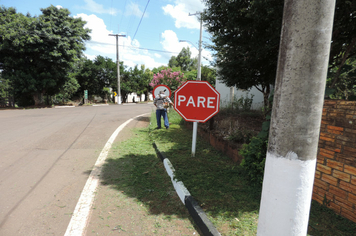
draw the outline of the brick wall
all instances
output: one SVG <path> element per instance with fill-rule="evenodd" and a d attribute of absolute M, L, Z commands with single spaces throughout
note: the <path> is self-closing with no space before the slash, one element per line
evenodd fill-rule
<path fill-rule="evenodd" d="M 321 125 L 317 163 L 313 194 L 313 199 L 321 203 L 327 204 L 329 208 L 333 209 L 337 214 L 356 222 L 356 101 L 330 100 L 326 100 L 324 104 L 323 115 Z"/>

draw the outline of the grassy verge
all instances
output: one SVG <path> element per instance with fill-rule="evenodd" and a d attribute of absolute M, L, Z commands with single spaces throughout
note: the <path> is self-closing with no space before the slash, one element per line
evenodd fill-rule
<path fill-rule="evenodd" d="M 239 166 L 234 163 L 226 156 L 212 148 L 209 144 L 198 137 L 196 153 L 196 157 L 191 158 L 191 143 L 192 131 L 185 128 L 182 120 L 176 112 L 169 112 L 170 129 L 155 130 L 156 124 L 154 113 L 152 114 L 150 127 L 134 131 L 134 137 L 116 147 L 120 152 L 114 153 L 114 158 L 109 159 L 106 165 L 103 178 L 105 183 L 112 185 L 120 191 L 124 191 L 128 196 L 136 198 L 138 202 L 146 207 L 150 216 L 161 216 L 160 227 L 164 227 L 164 222 L 171 221 L 178 219 L 190 220 L 185 208 L 176 195 L 162 164 L 154 152 L 152 145 L 153 140 L 162 152 L 168 157 L 176 170 L 176 178 L 182 181 L 192 195 L 199 203 L 215 226 L 222 235 L 256 235 L 261 188 L 249 185 L 242 173 Z M 313 202 L 312 206 L 308 234 L 313 235 L 355 235 L 356 229 L 356 224 L 338 216 L 333 212 L 325 207 Z M 189 227 L 187 223 L 180 227 Z"/>
<path fill-rule="evenodd" d="M 206 142 L 198 138 L 195 157 L 191 158 L 192 131 L 184 128 L 182 120 L 176 112 L 170 112 L 170 121 L 171 125 L 169 130 L 152 130 L 150 133 L 150 138 L 155 141 L 159 148 L 169 159 L 176 170 L 176 177 L 183 182 L 192 195 L 200 204 L 212 222 L 217 228 L 222 235 L 256 235 L 260 195 L 260 189 L 252 187 L 251 188 L 241 174 L 239 166 L 232 162 L 228 157 L 217 151 Z M 152 128 L 155 127 L 155 121 L 152 119 Z"/>

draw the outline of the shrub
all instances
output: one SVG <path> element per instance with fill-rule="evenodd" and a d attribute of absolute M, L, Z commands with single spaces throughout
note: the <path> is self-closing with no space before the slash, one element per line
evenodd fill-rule
<path fill-rule="evenodd" d="M 270 121 L 270 116 L 268 115 L 265 122 L 262 125 L 262 130 L 257 136 L 252 138 L 250 144 L 244 144 L 242 150 L 241 148 L 240 154 L 243 158 L 241 165 L 249 181 L 253 184 L 262 184 L 264 173 L 264 169 L 267 150 L 268 144 L 269 133 Z"/>
<path fill-rule="evenodd" d="M 233 105 L 237 110 L 250 111 L 252 106 L 253 100 L 254 95 L 252 93 L 249 98 L 247 93 L 245 97 L 242 96 L 238 99 L 236 99 L 236 96 L 233 102 Z"/>
<path fill-rule="evenodd" d="M 238 129 L 230 135 L 229 135 L 227 139 L 231 141 L 237 142 L 240 143 L 246 143 L 246 144 L 250 143 L 251 140 L 254 135 L 254 132 L 250 130 L 242 129 Z"/>
<path fill-rule="evenodd" d="M 263 179 L 265 162 L 266 156 L 268 139 L 262 138 L 258 136 L 252 138 L 250 144 L 244 144 L 242 149 L 240 153 L 243 157 L 241 164 L 242 168 L 244 171 L 249 181 L 253 184 L 262 184 Z"/>

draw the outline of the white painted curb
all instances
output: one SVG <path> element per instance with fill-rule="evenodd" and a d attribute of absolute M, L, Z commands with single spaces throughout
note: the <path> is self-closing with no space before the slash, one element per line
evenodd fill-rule
<path fill-rule="evenodd" d="M 94 104 L 96 105 L 91 105 L 94 106 L 109 106 L 109 104 Z"/>
<path fill-rule="evenodd" d="M 183 204 L 185 204 L 185 197 L 187 197 L 191 195 L 190 193 L 184 185 L 182 181 L 177 182 L 174 178 L 174 174 L 175 170 L 173 166 L 170 161 L 166 158 L 163 161 L 163 163 L 166 169 L 167 174 L 171 177 L 171 180 L 176 191 L 179 197 Z"/>
<path fill-rule="evenodd" d="M 73 108 L 76 106 L 54 106 L 54 108 Z"/>
<path fill-rule="evenodd" d="M 174 178 L 174 174 L 175 170 L 169 159 L 164 156 L 159 150 L 156 144 L 154 142 L 153 145 L 159 158 L 162 160 L 167 173 L 170 177 L 177 194 L 184 205 L 185 205 L 194 221 L 201 231 L 204 236 L 222 236 L 217 230 L 212 223 L 207 217 L 205 213 L 198 204 L 193 198 L 190 193 L 184 185 L 182 181 L 177 182 Z"/>

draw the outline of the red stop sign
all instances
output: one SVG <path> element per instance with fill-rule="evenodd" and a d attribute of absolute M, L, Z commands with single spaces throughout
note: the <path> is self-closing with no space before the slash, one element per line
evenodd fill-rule
<path fill-rule="evenodd" d="M 204 81 L 187 81 L 175 91 L 174 102 L 174 107 L 177 112 L 187 121 L 198 122 L 205 122 L 215 115 L 219 110 L 220 99 L 220 95 L 208 82 Z"/>

